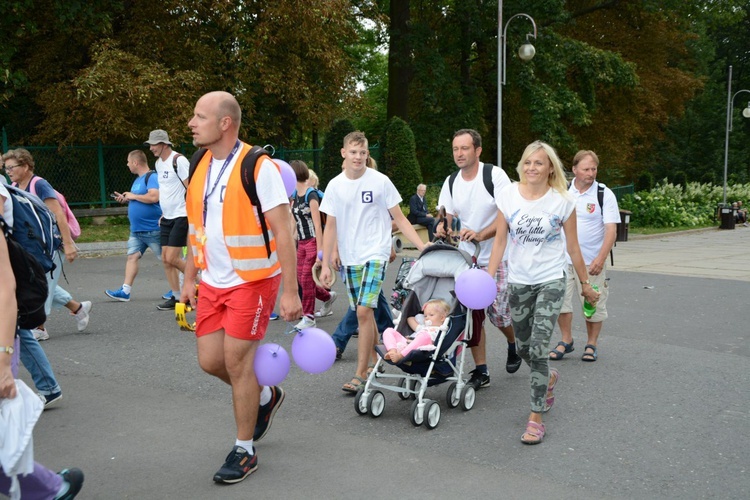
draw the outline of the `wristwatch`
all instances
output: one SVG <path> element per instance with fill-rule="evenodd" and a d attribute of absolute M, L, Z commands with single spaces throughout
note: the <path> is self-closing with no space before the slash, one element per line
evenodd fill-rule
<path fill-rule="evenodd" d="M 590 280 L 585 280 L 587 281 L 580 281 L 580 284 L 583 285 L 589 284 L 590 286 Z"/>
<path fill-rule="evenodd" d="M 0 346 L 0 352 L 5 352 L 10 355 L 13 355 L 14 351 L 14 347 L 12 346 Z"/>

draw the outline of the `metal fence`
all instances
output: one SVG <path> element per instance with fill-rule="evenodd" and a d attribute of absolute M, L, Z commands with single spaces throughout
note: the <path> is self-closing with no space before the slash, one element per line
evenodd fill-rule
<path fill-rule="evenodd" d="M 2 152 L 22 146 L 31 153 L 35 161 L 35 172 L 41 177 L 47 179 L 54 188 L 65 195 L 70 207 L 106 207 L 119 205 L 109 197 L 109 193 L 116 191 L 121 192 L 129 190 L 134 179 L 126 164 L 128 153 L 136 149 L 143 150 L 152 166 L 154 162 L 152 154 L 143 144 L 119 145 L 105 145 L 100 141 L 95 145 L 84 145 L 60 147 L 56 146 L 27 146 L 9 145 L 4 127 L 2 133 Z M 266 148 L 272 156 L 288 162 L 295 159 L 302 160 L 315 170 L 319 170 L 322 148 L 314 149 L 287 149 L 266 144 Z M 194 145 L 175 145 L 174 149 L 189 158 L 195 150 Z M 375 158 L 379 158 L 379 147 L 375 145 L 369 149 Z"/>
<path fill-rule="evenodd" d="M 622 198 L 626 195 L 630 194 L 631 196 L 635 192 L 634 188 L 634 184 L 631 184 L 623 186 L 613 187 L 609 187 L 615 195 L 618 202 L 621 202 Z"/>

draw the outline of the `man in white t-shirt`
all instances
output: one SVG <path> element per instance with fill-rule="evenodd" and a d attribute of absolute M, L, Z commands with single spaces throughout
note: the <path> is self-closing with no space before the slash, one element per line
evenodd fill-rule
<path fill-rule="evenodd" d="M 620 218 L 616 197 L 610 189 L 596 181 L 599 159 L 593 151 L 581 150 L 575 156 L 571 167 L 575 177 L 570 186 L 569 192 L 576 200 L 577 230 L 579 245 L 588 271 L 591 284 L 598 287 L 600 295 L 593 317 L 586 319 L 587 340 L 582 361 L 595 362 L 598 356 L 597 344 L 603 321 L 607 318 L 608 285 L 606 272 L 609 255 L 616 240 L 617 228 Z M 569 258 L 566 254 L 568 262 L 566 292 L 558 322 L 563 338 L 548 356 L 553 360 L 562 360 L 565 354 L 573 351 L 572 322 L 573 296 L 581 297 L 581 287 Z"/>
<path fill-rule="evenodd" d="M 185 262 L 182 258 L 182 248 L 187 245 L 187 234 L 188 230 L 185 200 L 187 188 L 189 171 L 189 160 L 183 155 L 172 150 L 172 144 L 166 131 L 158 129 L 150 132 L 148 140 L 144 142 L 156 158 L 155 168 L 159 184 L 159 203 L 163 213 L 160 223 L 160 237 L 162 249 L 162 260 L 166 277 L 170 286 L 171 294 L 166 294 L 166 301 L 156 307 L 160 310 L 174 310 L 175 304 L 179 295 L 179 274 L 185 271 Z"/>
<path fill-rule="evenodd" d="M 446 179 L 441 190 L 438 205 L 445 208 L 448 228 L 452 225 L 453 217 L 460 217 L 461 225 L 459 248 L 473 256 L 476 243 L 480 248 L 476 263 L 485 269 L 488 264 L 496 229 L 495 223 L 498 212 L 495 198 L 511 181 L 502 168 L 479 162 L 482 150 L 480 133 L 472 129 L 460 129 L 454 135 L 452 144 L 454 160 L 459 170 Z M 516 352 L 515 340 L 508 303 L 507 254 L 495 275 L 498 292 L 495 302 L 485 310 L 492 322 L 505 335 L 508 344 L 507 373 L 514 373 L 519 369 L 522 361 Z M 470 382 L 476 389 L 489 386 L 490 380 L 486 357 L 486 342 L 484 332 L 485 311 L 481 310 L 473 312 L 473 337 L 469 344 L 475 364 Z M 439 224 L 435 234 L 439 237 L 444 236 L 444 228 Z"/>
<path fill-rule="evenodd" d="M 238 139 L 241 120 L 241 109 L 235 97 L 226 92 L 211 92 L 199 98 L 189 123 L 194 145 L 200 148 L 193 158 L 195 165 L 188 187 L 186 205 L 189 228 L 189 242 L 184 281 L 180 302 L 196 305 L 196 270 L 201 269 L 200 297 L 195 330 L 199 364 L 203 370 L 230 385 L 237 433 L 235 443 L 224 464 L 213 476 L 214 482 L 231 484 L 240 482 L 257 469 L 258 460 L 254 444 L 265 436 L 285 396 L 282 387 L 260 386 L 254 370 L 254 361 L 257 349 L 264 337 L 283 280 L 279 314 L 285 321 L 297 320 L 303 315 L 296 276 L 296 251 L 291 231 L 292 225 L 287 193 L 278 167 L 264 154 L 252 165 L 258 200 L 251 199 L 242 182 L 242 163 L 252 148 Z M 199 425 L 211 425 L 211 418 Z"/>

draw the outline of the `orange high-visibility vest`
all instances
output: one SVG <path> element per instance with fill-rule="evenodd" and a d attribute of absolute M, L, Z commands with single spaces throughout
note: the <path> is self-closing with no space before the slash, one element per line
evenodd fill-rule
<path fill-rule="evenodd" d="M 269 258 L 265 245 L 264 238 L 258 217 L 264 214 L 257 214 L 242 184 L 240 173 L 243 160 L 252 147 L 242 142 L 242 148 L 238 155 L 234 168 L 230 174 L 224 195 L 222 221 L 224 236 L 224 243 L 227 247 L 233 268 L 242 279 L 249 282 L 265 279 L 277 272 L 280 268 L 276 250 L 276 241 L 269 226 L 268 231 L 271 253 Z M 201 236 L 205 234 L 203 224 L 203 199 L 209 163 L 212 159 L 212 154 L 206 153 L 196 167 L 187 190 L 186 205 L 189 227 L 189 240 L 192 248 L 195 265 L 201 269 L 206 269 L 206 263 L 202 256 L 205 242 Z M 256 182 L 259 170 L 255 167 L 253 175 Z"/>

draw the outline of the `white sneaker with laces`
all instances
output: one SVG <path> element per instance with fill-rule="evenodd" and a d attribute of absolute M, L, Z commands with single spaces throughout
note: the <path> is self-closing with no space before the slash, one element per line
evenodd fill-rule
<path fill-rule="evenodd" d="M 81 307 L 77 313 L 71 313 L 74 317 L 77 323 L 77 328 L 80 333 L 85 330 L 89 322 L 90 317 L 89 313 L 90 313 L 92 307 L 92 303 L 89 301 L 85 301 L 81 303 Z"/>
<path fill-rule="evenodd" d="M 312 318 L 308 316 L 304 316 L 300 322 L 295 325 L 295 329 L 300 330 L 307 328 L 311 328 L 316 326 L 316 321 Z"/>
<path fill-rule="evenodd" d="M 332 306 L 335 301 L 337 297 L 337 292 L 331 291 L 329 300 L 323 303 L 322 308 L 314 313 L 315 317 L 326 317 L 332 315 Z"/>
<path fill-rule="evenodd" d="M 37 341 L 42 341 L 47 340 L 49 339 L 49 335 L 46 329 L 45 329 L 36 328 L 31 330 L 32 333 L 34 337 Z"/>

